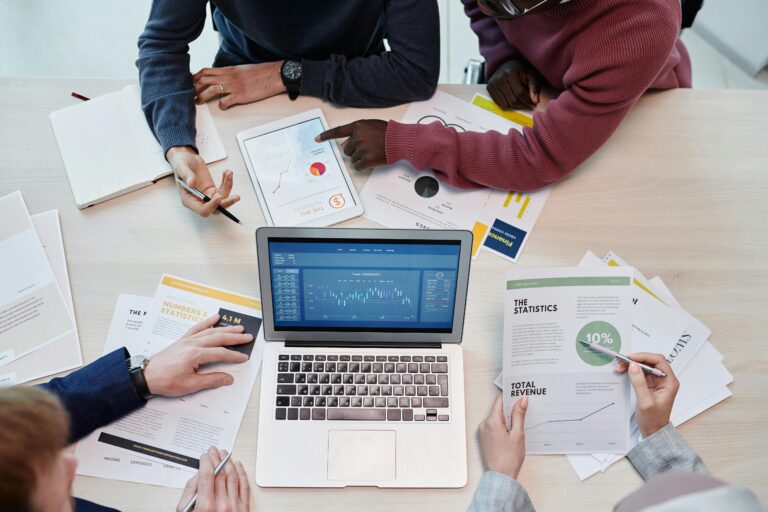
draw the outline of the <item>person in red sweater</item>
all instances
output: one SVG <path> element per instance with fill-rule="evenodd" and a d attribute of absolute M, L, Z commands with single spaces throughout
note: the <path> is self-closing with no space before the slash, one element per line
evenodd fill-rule
<path fill-rule="evenodd" d="M 560 91 L 559 96 L 548 103 L 546 110 L 534 113 L 534 127 L 506 133 L 459 132 L 436 123 L 423 125 L 403 124 L 395 121 L 363 120 L 331 129 L 319 135 L 318 140 L 349 137 L 342 147 L 358 170 L 407 160 L 417 169 L 433 168 L 444 183 L 462 188 L 486 187 L 522 191 L 532 191 L 550 185 L 568 175 L 604 144 L 646 90 L 691 87 L 691 60 L 679 36 L 681 24 L 681 0 L 462 0 L 473 30 L 477 33 L 489 80 L 488 92 L 502 108 L 533 107 L 539 103 L 541 86 L 546 84 Z"/>

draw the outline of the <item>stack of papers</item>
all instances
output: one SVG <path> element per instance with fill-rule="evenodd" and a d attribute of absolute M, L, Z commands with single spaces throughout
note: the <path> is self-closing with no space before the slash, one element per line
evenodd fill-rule
<path fill-rule="evenodd" d="M 513 262 L 517 261 L 550 192 L 549 188 L 531 193 L 486 189 L 466 190 L 454 188 L 441 182 L 438 174 L 429 169 L 418 171 L 404 161 L 391 166 L 376 169 L 369 178 L 360 196 L 365 208 L 365 216 L 387 228 L 464 229 L 473 231 L 474 239 L 472 251 L 473 258 L 477 256 L 482 248 Z M 429 101 L 412 103 L 401 121 L 405 123 L 427 124 L 438 122 L 459 132 L 469 131 L 478 132 L 496 131 L 505 134 L 512 130 L 522 131 L 522 127 L 479 107 L 437 90 Z"/>
<path fill-rule="evenodd" d="M 733 381 L 733 377 L 723 363 L 723 357 L 708 340 L 712 331 L 682 307 L 677 301 L 661 278 L 657 276 L 648 280 L 635 268 L 633 281 L 635 306 L 633 313 L 633 327 L 637 334 L 633 339 L 633 352 L 649 351 L 648 346 L 657 341 L 660 349 L 651 351 L 668 354 L 667 359 L 680 381 L 680 387 L 672 410 L 671 423 L 678 426 L 729 397 L 731 393 L 727 386 Z M 583 480 L 599 472 L 603 472 L 611 465 L 621 459 L 623 455 L 601 453 L 588 455 L 568 455 L 569 461 L 579 477 Z M 579 266 L 594 267 L 598 265 L 628 266 L 615 252 L 609 252 L 601 259 L 588 251 Z M 633 416 L 631 424 L 632 434 L 630 449 L 641 439 Z"/>
<path fill-rule="evenodd" d="M 235 377 L 232 385 L 175 398 L 155 397 L 139 410 L 95 432 L 77 445 L 78 474 L 171 487 L 181 488 L 197 471 L 200 455 L 213 445 L 231 452 L 262 361 L 264 341 L 261 325 L 261 302 L 257 299 L 164 274 L 153 297 L 120 295 L 109 332 L 104 354 L 125 346 L 132 355 L 144 355 L 150 358 L 157 353 L 184 335 L 189 328 L 216 313 L 222 317 L 219 325 L 243 325 L 254 337 L 254 341 L 236 348 L 249 354 L 250 360 L 240 364 L 211 364 L 202 368 L 203 372 L 224 371 Z"/>
<path fill-rule="evenodd" d="M 82 358 L 76 324 L 58 211 L 54 210 L 30 216 L 20 191 L 0 198 L 0 271 L 0 386 L 19 384 L 82 366 Z"/>
<path fill-rule="evenodd" d="M 648 279 L 612 251 L 601 258 L 588 251 L 578 265 L 583 270 L 597 272 L 607 267 L 624 268 L 631 271 L 631 290 L 632 302 L 630 343 L 621 348 L 620 353 L 651 352 L 666 354 L 669 362 L 680 382 L 680 386 L 671 415 L 671 423 L 678 426 L 731 396 L 728 386 L 734 379 L 723 363 L 723 357 L 708 340 L 711 333 L 710 329 L 681 306 L 660 277 Z M 578 476 L 583 480 L 606 469 L 619 460 L 640 441 L 640 435 L 633 414 L 628 425 L 630 435 L 626 448 L 618 451 L 613 448 L 585 453 L 573 448 L 565 449 L 551 445 L 539 450 L 530 450 L 530 453 L 567 453 L 568 459 Z M 496 380 L 497 387 L 507 390 L 506 383 L 515 372 L 506 372 Z M 579 446 L 595 445 L 587 439 L 578 439 Z M 632 390 L 629 405 L 633 412 L 635 407 L 635 396 Z M 527 421 L 526 436 L 533 433 L 528 431 L 532 425 Z M 532 395 L 530 399 L 533 404 L 537 397 Z M 505 352 L 504 368 L 508 365 Z"/>

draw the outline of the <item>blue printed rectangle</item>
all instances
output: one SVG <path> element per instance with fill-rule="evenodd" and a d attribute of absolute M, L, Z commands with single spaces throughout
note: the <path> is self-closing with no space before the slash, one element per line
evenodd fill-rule
<path fill-rule="evenodd" d="M 527 235 L 526 231 L 506 223 L 498 219 L 496 219 L 490 229 L 485 241 L 484 246 L 502 256 L 515 261 Z"/>

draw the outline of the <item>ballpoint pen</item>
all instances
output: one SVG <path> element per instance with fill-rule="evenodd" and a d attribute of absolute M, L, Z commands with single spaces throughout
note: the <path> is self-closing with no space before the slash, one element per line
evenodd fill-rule
<path fill-rule="evenodd" d="M 214 479 L 221 472 L 223 468 L 230 458 L 231 454 L 232 453 L 228 453 L 220 463 L 216 467 L 214 471 Z M 198 497 L 198 493 L 196 493 L 187 504 L 184 508 L 182 512 L 190 512 L 195 505 Z"/>
<path fill-rule="evenodd" d="M 659 377 L 667 377 L 666 373 L 653 367 L 632 360 L 628 357 L 598 344 L 591 343 L 581 340 L 577 340 L 582 344 L 603 354 L 614 358 L 628 365 L 631 362 L 636 362 L 644 372 Z"/>
<path fill-rule="evenodd" d="M 177 184 L 185 190 L 199 199 L 206 203 L 211 201 L 211 198 L 199 190 L 186 184 L 179 176 L 175 176 Z M 238 224 L 242 224 L 239 219 L 222 207 L 220 206 L 216 209 L 225 216 Z"/>

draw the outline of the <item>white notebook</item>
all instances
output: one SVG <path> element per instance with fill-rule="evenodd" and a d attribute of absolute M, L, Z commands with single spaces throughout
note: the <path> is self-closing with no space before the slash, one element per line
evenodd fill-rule
<path fill-rule="evenodd" d="M 82 209 L 149 185 L 158 179 L 171 174 L 172 170 L 165 158 L 161 147 L 148 125 L 141 109 L 140 92 L 138 86 L 130 85 L 117 92 L 107 94 L 52 113 L 50 118 L 77 206 Z M 202 158 L 208 163 L 224 159 L 227 155 L 207 106 L 199 105 L 196 111 L 196 144 Z"/>

